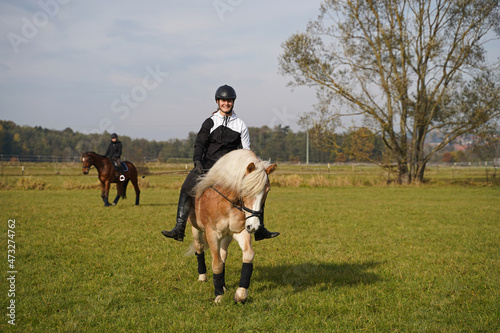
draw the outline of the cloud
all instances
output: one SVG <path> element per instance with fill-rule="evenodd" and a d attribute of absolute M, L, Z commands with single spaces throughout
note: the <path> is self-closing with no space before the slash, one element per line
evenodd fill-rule
<path fill-rule="evenodd" d="M 283 41 L 293 33 L 304 30 L 308 20 L 316 15 L 321 1 L 279 0 L 273 2 L 254 0 L 133 1 L 109 1 L 43 0 L 39 1 L 11 0 L 0 3 L 0 101 L 1 119 L 11 120 L 19 124 L 60 129 L 68 127 L 81 132 L 102 132 L 111 128 L 123 135 L 160 140 L 175 138 L 186 138 L 190 131 L 197 131 L 202 122 L 215 108 L 213 93 L 220 84 L 232 84 L 239 94 L 235 109 L 249 126 L 277 125 L 278 119 L 292 119 L 295 113 L 306 111 L 313 102 L 313 93 L 307 89 L 299 89 L 292 93 L 286 86 L 287 79 L 277 74 L 277 58 Z M 169 73 L 157 86 L 143 85 L 149 69 L 158 68 L 163 73 Z M 127 111 L 117 112 L 119 106 L 128 107 Z M 21 37 L 13 44 L 12 38 L 14 34 Z"/>

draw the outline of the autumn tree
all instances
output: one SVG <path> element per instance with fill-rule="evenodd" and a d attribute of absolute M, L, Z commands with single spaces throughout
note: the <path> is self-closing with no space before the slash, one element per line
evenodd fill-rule
<path fill-rule="evenodd" d="M 381 137 L 389 155 L 389 166 L 395 166 L 398 181 L 404 184 L 423 181 L 426 164 L 432 155 L 460 136 L 487 127 L 497 127 L 500 114 L 498 62 L 492 64 L 487 61 L 485 47 L 491 40 L 497 40 L 500 32 L 499 0 L 326 0 L 321 6 L 318 18 L 310 22 L 305 33 L 294 34 L 282 45 L 283 51 L 279 59 L 280 74 L 292 77 L 291 86 L 308 86 L 316 88 L 318 101 L 313 111 L 303 117 L 303 123 L 307 123 L 311 134 L 321 138 L 324 144 L 334 148 L 345 117 L 357 117 L 362 119 L 362 125 Z M 443 140 L 430 151 L 424 151 L 425 138 L 434 129 L 443 133 Z"/>
<path fill-rule="evenodd" d="M 362 127 L 352 132 L 348 139 L 350 139 L 348 144 L 349 152 L 354 156 L 355 160 L 360 162 L 367 161 L 371 161 L 375 147 L 374 140 L 375 142 L 375 137 L 371 131 L 364 127 Z"/>

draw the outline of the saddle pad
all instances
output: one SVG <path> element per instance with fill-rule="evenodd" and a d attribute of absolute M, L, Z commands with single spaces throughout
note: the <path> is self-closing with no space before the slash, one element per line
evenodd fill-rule
<path fill-rule="evenodd" d="M 128 167 L 126 163 L 125 162 L 121 162 L 121 167 L 123 172 L 127 172 L 128 171 Z"/>

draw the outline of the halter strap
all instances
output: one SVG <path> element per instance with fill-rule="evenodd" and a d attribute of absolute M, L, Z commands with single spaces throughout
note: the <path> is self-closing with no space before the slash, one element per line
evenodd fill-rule
<path fill-rule="evenodd" d="M 253 217 L 258 217 L 261 221 L 263 218 L 263 207 L 261 210 L 257 211 L 248 208 L 243 205 L 239 205 L 237 204 L 222 193 L 219 191 L 213 186 L 209 187 L 211 188 L 228 201 L 233 205 L 233 207 L 243 212 L 245 211 L 251 214 L 250 216 L 246 217 L 246 219 Z"/>
<path fill-rule="evenodd" d="M 86 154 L 87 154 L 87 158 L 89 161 L 89 166 L 85 168 L 87 168 L 87 172 L 91 171 L 90 170 L 94 165 L 90 163 L 93 163 L 93 161 L 91 157 L 91 156 L 88 155 L 88 151 Z"/>

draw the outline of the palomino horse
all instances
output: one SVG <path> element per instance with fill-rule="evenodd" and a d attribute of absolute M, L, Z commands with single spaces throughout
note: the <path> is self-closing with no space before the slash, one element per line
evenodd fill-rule
<path fill-rule="evenodd" d="M 126 190 L 129 180 L 132 181 L 136 195 L 135 205 L 139 205 L 140 195 L 140 190 L 138 184 L 138 175 L 137 170 L 131 162 L 127 161 L 122 162 L 122 167 L 124 163 L 127 170 L 123 170 L 124 180 L 120 181 L 111 161 L 107 157 L 91 152 L 82 153 L 81 159 L 83 164 L 83 174 L 88 174 L 92 165 L 98 170 L 98 177 L 101 183 L 101 195 L 105 206 L 110 206 L 108 199 L 109 192 L 111 183 L 117 183 L 117 195 L 112 205 L 116 205 L 120 197 L 126 199 Z"/>
<path fill-rule="evenodd" d="M 209 246 L 212 256 L 213 281 L 215 289 L 215 303 L 221 302 L 225 289 L 225 264 L 229 244 L 233 238 L 237 241 L 243 253 L 243 261 L 239 286 L 234 296 L 234 301 L 244 303 L 247 299 L 249 286 L 253 268 L 254 251 L 251 244 L 251 236 L 260 226 L 260 221 L 263 217 L 263 209 L 270 186 L 268 175 L 275 170 L 276 165 L 260 160 L 251 150 L 240 149 L 230 152 L 219 159 L 206 175 L 204 175 L 196 187 L 195 209 L 191 211 L 189 219 L 191 223 L 198 264 L 199 281 L 207 281 L 204 251 L 205 240 Z"/>

